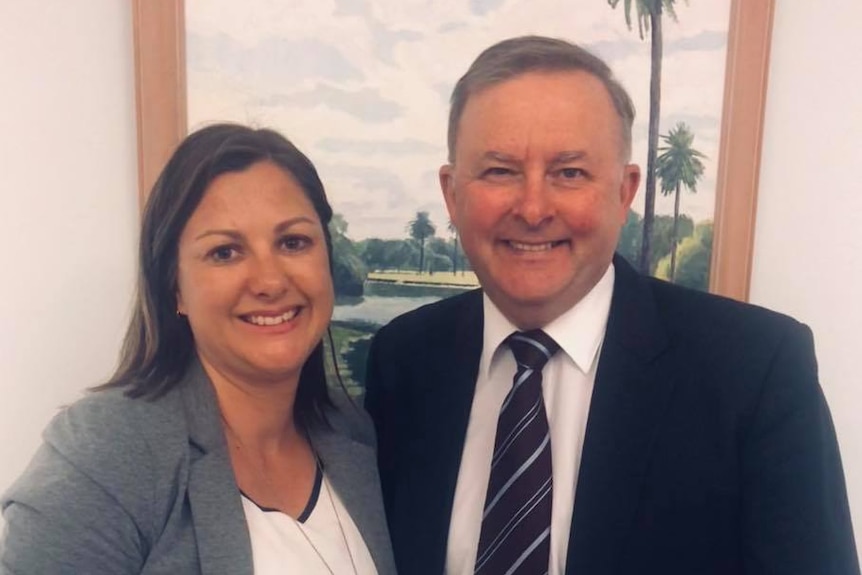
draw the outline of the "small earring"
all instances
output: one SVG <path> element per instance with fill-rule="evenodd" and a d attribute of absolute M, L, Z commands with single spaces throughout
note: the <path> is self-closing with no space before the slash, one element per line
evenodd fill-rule
<path fill-rule="evenodd" d="M 178 307 L 176 310 L 176 316 L 178 317 L 182 317 L 184 315 L 180 310 Z"/>

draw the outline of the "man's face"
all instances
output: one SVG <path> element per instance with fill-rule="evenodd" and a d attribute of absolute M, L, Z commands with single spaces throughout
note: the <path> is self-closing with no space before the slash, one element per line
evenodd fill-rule
<path fill-rule="evenodd" d="M 440 182 L 451 220 L 457 227 L 463 247 L 486 293 L 507 317 L 522 330 L 544 326 L 577 303 L 602 277 L 610 262 L 640 178 L 639 168 L 624 159 L 621 122 L 601 81 L 586 72 L 527 73 L 478 92 L 468 99 L 459 123 L 453 164 L 440 168 Z"/>

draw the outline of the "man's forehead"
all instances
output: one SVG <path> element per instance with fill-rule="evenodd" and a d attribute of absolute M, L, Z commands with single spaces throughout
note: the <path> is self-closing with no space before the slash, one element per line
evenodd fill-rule
<path fill-rule="evenodd" d="M 583 120 L 590 122 L 612 122 L 619 119 L 609 92 L 599 79 L 586 72 L 570 72 L 538 73 L 523 74 L 487 87 L 471 94 L 466 103 L 458 123 L 460 127 L 478 120 L 486 120 L 492 123 L 513 123 L 553 112 L 561 114 L 584 116 Z"/>
<path fill-rule="evenodd" d="M 601 78 L 589 71 L 580 69 L 546 70 L 541 69 L 526 71 L 493 81 L 473 88 L 468 95 L 465 105 L 489 93 L 499 91 L 513 85 L 527 85 L 555 83 L 565 83 L 573 86 L 577 85 L 581 90 L 592 90 L 599 89 L 611 100 L 610 93 Z"/>
<path fill-rule="evenodd" d="M 610 93 L 599 77 L 589 72 L 580 70 L 526 72 L 485 87 L 472 93 L 466 103 L 458 123 L 456 150 L 458 141 L 470 140 L 473 153 L 499 152 L 519 155 L 526 142 L 543 143 L 544 154 L 582 154 L 600 139 L 617 136 L 623 123 L 614 106 Z M 621 142 L 615 142 L 613 147 L 618 147 Z M 474 149 L 478 143 L 481 150 Z"/>

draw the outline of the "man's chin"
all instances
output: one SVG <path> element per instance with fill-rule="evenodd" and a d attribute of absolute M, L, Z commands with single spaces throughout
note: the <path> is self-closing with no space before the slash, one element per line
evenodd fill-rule
<path fill-rule="evenodd" d="M 492 301 L 507 318 L 521 329 L 531 329 L 542 326 L 554 319 L 555 315 L 560 315 L 555 310 L 560 307 L 559 300 L 546 290 L 542 292 L 535 291 L 500 294 L 496 297 L 489 295 Z"/>

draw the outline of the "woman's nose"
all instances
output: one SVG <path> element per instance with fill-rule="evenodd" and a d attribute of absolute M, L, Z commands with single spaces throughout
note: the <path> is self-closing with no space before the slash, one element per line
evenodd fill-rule
<path fill-rule="evenodd" d="M 261 257 L 256 257 L 252 260 L 249 273 L 249 287 L 255 296 L 270 299 L 276 299 L 286 293 L 290 283 L 282 262 L 280 262 L 278 257 L 274 255 L 269 255 Z"/>

